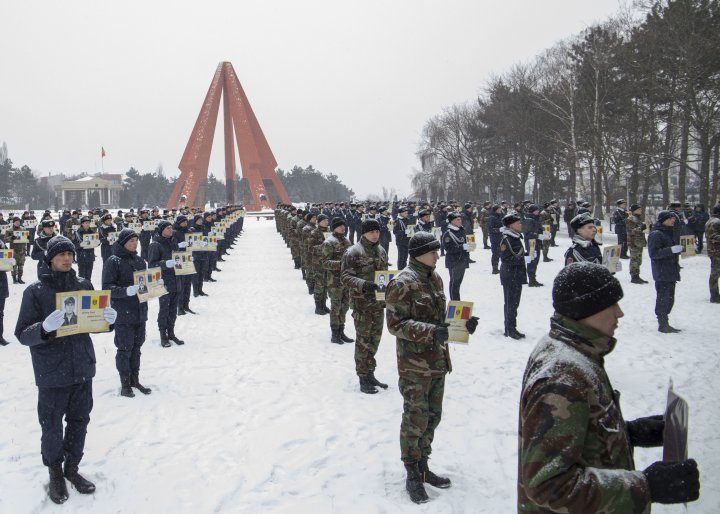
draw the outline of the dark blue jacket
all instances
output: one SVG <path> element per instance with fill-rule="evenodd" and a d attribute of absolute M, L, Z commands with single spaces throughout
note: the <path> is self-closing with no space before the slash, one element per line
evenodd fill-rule
<path fill-rule="evenodd" d="M 126 248 L 116 243 L 112 245 L 113 255 L 106 260 L 103 266 L 102 279 L 102 288 L 111 291 L 111 305 L 117 312 L 116 325 L 123 325 L 136 324 L 146 322 L 148 309 L 147 302 L 141 303 L 136 295 L 128 297 L 126 293 L 127 287 L 134 284 L 134 272 L 147 269 L 145 261 L 135 252 L 131 253 Z"/>
<path fill-rule="evenodd" d="M 79 263 L 85 264 L 94 262 L 96 258 L 95 253 L 95 248 L 84 248 L 80 246 L 84 234 L 93 234 L 96 232 L 91 229 L 86 230 L 80 229 L 76 232 L 74 242 L 76 249 L 76 261 Z"/>
<path fill-rule="evenodd" d="M 105 260 L 111 256 L 112 252 L 111 245 L 107 239 L 107 235 L 112 232 L 116 231 L 114 226 L 110 225 L 106 225 L 103 223 L 99 228 L 99 237 L 101 241 L 101 257 Z"/>
<path fill-rule="evenodd" d="M 96 358 L 90 334 L 78 334 L 57 338 L 55 332 L 47 333 L 42 329 L 42 321 L 56 309 L 56 292 L 92 290 L 93 286 L 90 281 L 77 277 L 74 270 L 64 273 L 57 273 L 44 268 L 39 280 L 29 285 L 24 291 L 18 320 L 16 326 L 15 335 L 21 343 L 30 347 L 35 380 L 38 387 L 64 387 L 89 381 L 96 375 Z"/>
<path fill-rule="evenodd" d="M 705 210 L 703 204 L 699 204 L 695 207 L 701 207 L 702 210 L 695 210 L 694 215 L 694 224 L 692 228 L 695 233 L 697 234 L 705 232 L 705 228 L 706 224 L 709 220 L 709 214 Z"/>
<path fill-rule="evenodd" d="M 398 215 L 397 219 L 396 219 L 393 231 L 395 235 L 395 239 L 397 247 L 407 247 L 409 243 L 409 238 L 406 232 L 407 226 L 411 224 L 410 220 Z"/>
<path fill-rule="evenodd" d="M 467 242 L 464 228 L 462 226 L 455 228 L 452 224 L 443 236 L 443 240 L 445 251 L 445 266 L 449 269 L 459 265 L 464 265 L 465 269 L 469 267 L 469 263 L 470 257 L 469 252 L 463 249 L 463 245 Z"/>
<path fill-rule="evenodd" d="M 509 229 L 503 229 L 500 245 L 500 258 L 501 262 L 500 271 L 500 279 L 502 285 L 510 285 L 527 284 L 527 273 L 525 261 L 525 251 L 522 240 L 522 235 L 511 232 Z"/>
<path fill-rule="evenodd" d="M 166 289 L 169 293 L 173 293 L 177 291 L 177 287 L 174 266 L 167 267 L 166 261 L 171 260 L 173 251 L 177 251 L 174 246 L 172 238 L 166 238 L 158 234 L 154 235 L 148 251 L 148 268 L 159 267 L 162 271 L 162 278 Z"/>
<path fill-rule="evenodd" d="M 499 245 L 502 238 L 502 230 L 504 226 L 502 220 L 502 214 L 491 213 L 488 218 L 488 224 L 489 236 L 491 245 Z"/>
<path fill-rule="evenodd" d="M 463 209 L 461 213 L 462 225 L 465 230 L 465 234 L 474 234 L 474 213 L 470 210 Z"/>
<path fill-rule="evenodd" d="M 679 262 L 679 255 L 672 252 L 671 247 L 676 244 L 674 238 L 673 227 L 668 227 L 656 222 L 648 237 L 648 252 L 650 257 L 653 277 L 654 281 L 675 282 L 680 281 Z"/>

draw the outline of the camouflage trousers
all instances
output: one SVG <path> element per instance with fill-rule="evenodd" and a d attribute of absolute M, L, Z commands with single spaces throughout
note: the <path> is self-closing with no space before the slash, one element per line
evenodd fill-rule
<path fill-rule="evenodd" d="M 642 264 L 643 249 L 631 246 L 629 247 L 630 259 L 629 268 L 631 277 L 639 276 L 640 272 L 640 268 Z"/>
<path fill-rule="evenodd" d="M 717 295 L 719 294 L 718 283 L 718 279 L 720 279 L 720 256 L 714 256 L 710 258 L 711 262 L 710 277 L 709 282 L 710 290 L 711 294 Z"/>
<path fill-rule="evenodd" d="M 548 255 L 549 249 L 551 245 L 551 241 L 548 239 L 546 239 L 542 241 L 542 251 L 543 257 L 544 259 L 548 259 Z"/>
<path fill-rule="evenodd" d="M 330 322 L 331 328 L 345 324 L 346 315 L 349 308 L 349 293 L 347 289 L 342 287 L 336 288 L 328 287 L 327 290 L 331 303 L 330 308 Z"/>
<path fill-rule="evenodd" d="M 313 276 L 314 292 L 314 300 L 320 302 L 324 302 L 327 296 L 326 293 L 326 286 L 325 271 L 316 271 L 314 270 L 310 272 Z"/>
<path fill-rule="evenodd" d="M 356 336 L 355 352 L 354 354 L 357 376 L 365 376 L 370 372 L 375 370 L 376 366 L 375 355 L 378 349 L 382 334 L 384 323 L 384 308 L 372 308 L 363 311 L 355 309 L 352 314 L 354 321 Z"/>
<path fill-rule="evenodd" d="M 399 388 L 403 398 L 403 412 L 400 433 L 401 458 L 403 462 L 408 463 L 416 462 L 430 455 L 434 433 L 441 420 L 445 380 L 445 376 L 435 378 L 409 378 L 399 377 Z"/>
<path fill-rule="evenodd" d="M 299 259 L 300 258 L 299 253 L 299 249 L 297 244 L 291 241 L 290 244 L 291 255 L 293 260 Z"/>

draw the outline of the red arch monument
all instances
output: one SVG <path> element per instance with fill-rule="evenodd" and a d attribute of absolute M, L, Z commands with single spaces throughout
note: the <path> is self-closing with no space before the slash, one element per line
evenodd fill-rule
<path fill-rule="evenodd" d="M 247 210 L 258 211 L 264 208 L 274 208 L 278 202 L 290 203 L 288 196 L 275 171 L 277 164 L 243 89 L 230 62 L 221 62 L 218 66 L 179 165 L 181 173 L 167 202 L 167 209 L 184 205 L 204 208 L 206 202 L 207 180 L 210 156 L 219 109 L 221 96 L 223 100 L 225 159 L 225 172 L 227 191 L 227 203 L 236 203 L 236 168 L 233 141 L 235 135 L 242 172 L 242 202 Z"/>

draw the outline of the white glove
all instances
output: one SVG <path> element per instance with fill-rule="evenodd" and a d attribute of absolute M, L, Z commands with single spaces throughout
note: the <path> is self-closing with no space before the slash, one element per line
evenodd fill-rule
<path fill-rule="evenodd" d="M 186 241 L 181 241 L 183 242 L 179 242 L 178 245 L 179 248 L 183 248 L 183 249 L 188 247 L 188 242 Z"/>
<path fill-rule="evenodd" d="M 174 259 L 170 259 L 165 262 L 166 267 L 169 268 L 174 268 L 175 264 L 175 260 Z"/>
<path fill-rule="evenodd" d="M 682 252 L 684 248 L 682 245 L 674 245 L 670 248 L 673 253 L 678 254 Z"/>
<path fill-rule="evenodd" d="M 545 240 L 545 235 L 543 234 L 538 234 L 537 239 L 541 241 Z"/>
<path fill-rule="evenodd" d="M 194 257 L 191 255 L 189 258 L 190 262 L 194 262 Z"/>
<path fill-rule="evenodd" d="M 104 310 L 103 314 L 105 321 L 106 321 L 111 325 L 115 323 L 117 316 L 117 311 L 111 307 L 106 307 Z"/>
<path fill-rule="evenodd" d="M 137 287 L 133 285 L 126 287 L 126 295 L 129 297 L 136 295 L 137 291 Z"/>
<path fill-rule="evenodd" d="M 686 218 L 684 221 L 685 224 L 688 224 L 689 222 L 688 218 L 687 220 Z"/>
<path fill-rule="evenodd" d="M 469 247 L 468 243 L 464 243 L 463 246 L 463 250 L 468 251 Z"/>
<path fill-rule="evenodd" d="M 64 314 L 62 310 L 55 310 L 49 315 L 45 318 L 42 324 L 43 330 L 48 333 L 55 331 L 62 326 L 64 319 Z"/>
<path fill-rule="evenodd" d="M 164 281 L 162 278 L 158 280 L 158 282 L 160 285 L 164 285 Z"/>
<path fill-rule="evenodd" d="M 14 266 L 18 263 L 17 262 L 15 258 L 10 258 L 9 261 L 12 266 Z"/>
<path fill-rule="evenodd" d="M 204 247 L 208 246 L 209 243 L 208 242 L 203 240 L 203 241 L 200 242 L 200 245 Z"/>
<path fill-rule="evenodd" d="M 530 264 L 533 260 L 533 257 L 529 256 L 525 256 L 524 259 L 526 264 Z"/>

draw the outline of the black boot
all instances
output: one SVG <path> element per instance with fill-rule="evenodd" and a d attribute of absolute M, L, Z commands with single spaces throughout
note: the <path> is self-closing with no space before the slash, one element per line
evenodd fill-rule
<path fill-rule="evenodd" d="M 554 260 L 548 257 L 543 257 L 543 262 L 551 262 Z"/>
<path fill-rule="evenodd" d="M 139 390 L 142 394 L 148 395 L 152 393 L 151 389 L 144 386 L 139 382 L 139 372 L 133 372 L 130 376 L 130 385 L 135 388 Z"/>
<path fill-rule="evenodd" d="M 374 375 L 374 370 L 369 372 L 367 376 L 368 380 L 371 385 L 385 389 L 387 389 L 388 385 L 378 381 Z"/>
<path fill-rule="evenodd" d="M 18 283 L 17 278 L 17 277 L 16 273 L 12 272 L 14 273 L 11 273 L 13 281 L 13 284 L 17 284 Z"/>
<path fill-rule="evenodd" d="M 186 313 L 186 312 L 182 306 L 178 306 L 177 316 L 185 315 Z"/>
<path fill-rule="evenodd" d="M 711 293 L 710 302 L 713 303 L 720 303 L 720 294 L 716 293 Z"/>
<path fill-rule="evenodd" d="M 307 283 L 308 290 L 308 294 L 310 295 L 314 295 L 314 285 L 311 283 Z"/>
<path fill-rule="evenodd" d="M 340 340 L 339 331 L 339 327 L 335 326 L 331 326 L 331 341 L 329 342 L 336 344 L 342 344 L 344 343 Z"/>
<path fill-rule="evenodd" d="M 177 345 L 181 345 L 185 344 L 184 341 L 177 338 L 174 332 L 174 326 L 173 328 L 169 328 L 167 331 L 167 338 L 171 341 L 175 342 Z"/>
<path fill-rule="evenodd" d="M 417 461 L 413 463 L 405 463 L 405 467 L 407 472 L 406 489 L 412 501 L 417 504 L 429 502 L 429 499 L 423 485 L 422 476 L 419 470 Z"/>
<path fill-rule="evenodd" d="M 498 274 L 500 273 L 499 269 L 496 267 L 494 267 L 492 271 L 492 273 L 493 275 Z"/>
<path fill-rule="evenodd" d="M 161 346 L 166 348 L 171 346 L 171 344 L 169 340 L 168 339 L 168 333 L 167 329 L 160 329 Z"/>
<path fill-rule="evenodd" d="M 322 302 L 316 299 L 315 302 L 315 306 L 316 306 L 315 310 L 315 314 L 318 315 L 326 315 L 327 313 L 323 307 Z"/>
<path fill-rule="evenodd" d="M 6 340 L 5 341 L 4 336 L 0 335 L 0 346 L 7 346 L 9 343 L 10 342 Z"/>
<path fill-rule="evenodd" d="M 306 276 L 305 269 L 301 267 L 300 270 L 301 268 L 302 279 L 305 280 L 306 280 Z"/>
<path fill-rule="evenodd" d="M 64 475 L 71 483 L 80 494 L 92 494 L 96 488 L 94 484 L 78 473 L 78 463 L 66 461 L 64 464 Z"/>
<path fill-rule="evenodd" d="M 511 329 L 507 330 L 506 330 L 504 335 L 506 336 L 504 337 L 509 337 L 518 340 L 524 338 L 525 338 L 525 334 L 523 334 L 518 331 L 514 328 Z"/>
<path fill-rule="evenodd" d="M 378 391 L 369 381 L 367 376 L 359 376 L 360 387 L 362 392 L 366 394 L 376 394 Z"/>
<path fill-rule="evenodd" d="M 22 279 L 23 272 L 19 270 L 18 269 L 17 278 L 17 283 L 21 284 L 25 284 L 25 283 Z"/>
<path fill-rule="evenodd" d="M 120 377 L 121 381 L 121 388 L 120 395 L 126 397 L 131 397 L 131 398 L 135 396 L 132 390 L 131 386 L 130 377 L 121 375 Z"/>
<path fill-rule="evenodd" d="M 322 301 L 322 307 L 324 310 L 326 314 L 329 314 L 331 312 L 329 308 L 327 306 L 327 300 L 325 297 Z"/>
<path fill-rule="evenodd" d="M 659 324 L 658 331 L 662 333 L 677 333 L 681 332 L 681 330 L 675 328 L 670 325 L 668 320 L 664 319 L 660 319 L 658 320 Z"/>
<path fill-rule="evenodd" d="M 452 486 L 451 481 L 449 478 L 437 476 L 429 469 L 428 464 L 428 458 L 424 457 L 418 464 L 418 468 L 422 476 L 423 482 L 431 485 L 438 488 L 448 488 Z"/>
<path fill-rule="evenodd" d="M 631 279 L 631 283 L 638 284 L 642 284 L 647 283 L 641 279 L 640 278 L 638 275 L 633 275 Z"/>
<path fill-rule="evenodd" d="M 301 269 L 300 261 L 298 259 L 294 259 L 294 269 Z"/>
<path fill-rule="evenodd" d="M 183 306 L 183 310 L 187 313 L 194 314 L 198 314 L 189 308 L 189 303 L 185 303 Z"/>
<path fill-rule="evenodd" d="M 58 466 L 49 468 L 49 474 L 50 478 L 49 485 L 49 489 L 48 493 L 51 500 L 57 504 L 62 504 L 67 500 L 69 496 L 63 472 L 62 467 Z"/>
<path fill-rule="evenodd" d="M 541 287 L 544 285 L 543 284 L 538 282 L 534 276 L 529 278 L 528 286 L 531 287 Z"/>
<path fill-rule="evenodd" d="M 344 329 L 345 325 L 341 324 L 339 327 L 339 336 L 341 341 L 345 343 L 352 343 L 356 340 L 350 338 L 344 333 Z"/>

